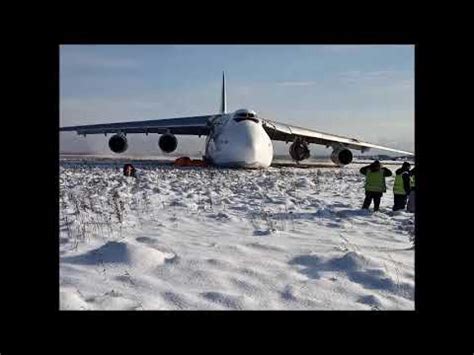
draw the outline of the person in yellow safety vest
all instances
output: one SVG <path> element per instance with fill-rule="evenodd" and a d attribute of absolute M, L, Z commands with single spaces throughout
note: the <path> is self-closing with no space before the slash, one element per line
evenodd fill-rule
<path fill-rule="evenodd" d="M 410 193 L 408 197 L 407 211 L 410 212 L 415 212 L 415 168 L 413 168 L 410 172 Z"/>
<path fill-rule="evenodd" d="M 395 179 L 393 187 L 394 200 L 393 211 L 401 210 L 405 209 L 406 204 L 408 196 L 410 192 L 410 162 L 404 162 L 401 168 L 397 169 L 395 173 Z"/>
<path fill-rule="evenodd" d="M 386 187 L 385 178 L 393 175 L 389 169 L 382 167 L 379 161 L 375 160 L 374 162 L 367 166 L 361 168 L 360 173 L 366 176 L 365 189 L 365 197 L 362 208 L 364 209 L 368 209 L 373 199 L 374 201 L 374 211 L 378 211 L 379 209 L 381 198 L 384 192 L 386 192 Z"/>

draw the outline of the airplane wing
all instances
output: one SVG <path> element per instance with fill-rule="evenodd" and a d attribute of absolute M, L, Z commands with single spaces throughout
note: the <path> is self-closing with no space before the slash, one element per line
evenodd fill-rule
<path fill-rule="evenodd" d="M 336 135 L 286 124 L 266 119 L 263 119 L 263 127 L 272 140 L 292 142 L 297 138 L 303 138 L 306 142 L 329 146 L 337 145 L 341 145 L 347 148 L 357 150 L 364 152 L 372 148 L 401 153 L 408 155 L 414 155 L 414 153 L 390 148 L 360 141 L 361 140 Z"/>
<path fill-rule="evenodd" d="M 67 131 L 76 131 L 79 135 L 98 134 L 117 133 L 121 132 L 126 134 L 129 133 L 157 133 L 162 134 L 167 132 L 179 135 L 209 135 L 211 122 L 220 115 L 206 115 L 202 116 L 197 116 L 173 118 L 154 120 L 138 121 L 101 124 L 61 127 L 59 130 L 62 132 Z"/>

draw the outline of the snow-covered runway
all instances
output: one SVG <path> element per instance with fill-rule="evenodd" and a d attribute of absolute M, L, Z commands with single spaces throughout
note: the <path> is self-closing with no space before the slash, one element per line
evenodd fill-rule
<path fill-rule="evenodd" d="M 363 176 L 358 173 L 358 165 L 341 169 L 320 169 L 271 168 L 264 170 L 246 170 L 152 167 L 138 170 L 138 179 L 123 177 L 121 170 L 110 167 L 60 167 L 60 309 L 145 309 L 156 310 L 243 309 L 348 310 L 393 309 L 414 310 L 414 253 L 413 246 L 414 216 L 405 212 L 391 213 L 393 178 L 387 179 L 388 191 L 382 199 L 382 212 L 374 213 L 360 210 L 363 198 Z"/>

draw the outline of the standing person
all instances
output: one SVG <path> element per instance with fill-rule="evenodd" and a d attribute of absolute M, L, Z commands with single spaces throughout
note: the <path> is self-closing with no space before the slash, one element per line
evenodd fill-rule
<path fill-rule="evenodd" d="M 415 212 L 415 168 L 413 168 L 410 172 L 410 191 L 408 199 L 407 210 L 409 212 Z"/>
<path fill-rule="evenodd" d="M 362 208 L 364 209 L 368 209 L 373 199 L 374 201 L 374 211 L 378 211 L 382 195 L 386 190 L 385 178 L 393 175 L 389 169 L 382 167 L 379 161 L 375 160 L 374 162 L 367 166 L 361 168 L 360 173 L 366 176 L 365 189 L 365 197 Z"/>
<path fill-rule="evenodd" d="M 124 176 L 132 177 L 136 177 L 136 170 L 133 166 L 132 164 L 125 164 L 123 170 L 123 171 Z"/>
<path fill-rule="evenodd" d="M 410 192 L 410 163 L 404 162 L 401 168 L 397 169 L 395 173 L 396 174 L 393 188 L 394 200 L 393 211 L 401 210 L 405 209 L 406 204 L 408 196 Z"/>

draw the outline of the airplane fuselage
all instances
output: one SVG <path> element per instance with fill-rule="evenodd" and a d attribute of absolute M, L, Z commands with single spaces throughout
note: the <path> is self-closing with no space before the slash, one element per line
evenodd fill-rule
<path fill-rule="evenodd" d="M 413 153 L 362 142 L 354 138 L 344 137 L 280 123 L 259 118 L 253 110 L 241 109 L 231 113 L 227 112 L 225 77 L 223 72 L 220 109 L 218 114 L 188 117 L 180 117 L 158 120 L 139 121 L 63 127 L 59 131 L 75 131 L 81 135 L 116 133 L 109 140 L 109 148 L 115 153 L 119 154 L 125 152 L 128 147 L 126 133 L 143 133 L 156 132 L 162 134 L 158 141 L 159 148 L 166 153 L 172 153 L 177 147 L 178 142 L 174 134 L 193 135 L 207 135 L 204 158 L 211 164 L 224 167 L 247 168 L 266 168 L 271 165 L 273 158 L 273 145 L 267 130 L 274 140 L 293 142 L 289 150 L 291 158 L 298 162 L 309 157 L 308 144 L 311 142 L 333 147 L 331 159 L 335 164 L 343 166 L 351 163 L 353 155 L 349 149 L 358 149 L 364 152 L 371 148 L 375 148 L 412 155 Z"/>
<path fill-rule="evenodd" d="M 215 119 L 211 127 L 211 131 L 206 141 L 205 158 L 214 165 L 225 167 L 248 168 L 266 168 L 270 166 L 273 158 L 273 145 L 271 140 L 262 125 L 262 120 L 251 110 L 242 109 L 231 113 L 221 115 Z"/>

